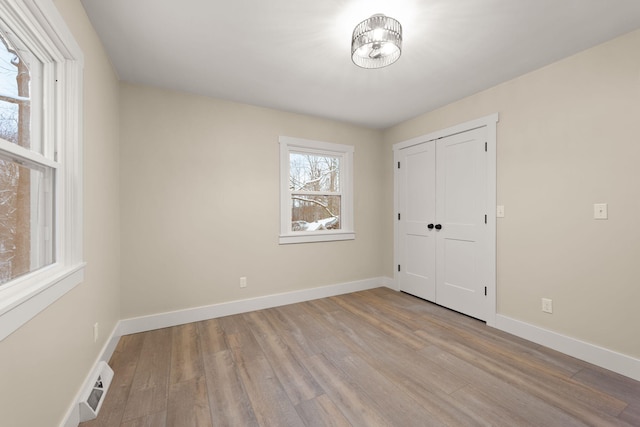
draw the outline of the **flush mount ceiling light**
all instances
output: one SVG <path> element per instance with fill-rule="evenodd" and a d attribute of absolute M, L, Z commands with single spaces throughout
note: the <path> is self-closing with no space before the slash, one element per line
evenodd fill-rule
<path fill-rule="evenodd" d="M 397 61 L 401 54 L 402 42 L 402 27 L 398 21 L 382 14 L 376 14 L 358 24 L 353 31 L 351 49 L 353 63 L 364 68 L 381 68 L 392 64 Z"/>

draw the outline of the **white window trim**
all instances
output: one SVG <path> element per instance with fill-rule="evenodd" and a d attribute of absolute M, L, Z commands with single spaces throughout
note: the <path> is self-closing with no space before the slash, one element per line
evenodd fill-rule
<path fill-rule="evenodd" d="M 6 27 L 10 28 L 17 38 L 28 44 L 31 51 L 40 58 L 51 58 L 51 63 L 45 72 L 55 79 L 55 105 L 45 109 L 43 119 L 52 125 L 52 131 L 44 137 L 54 138 L 58 157 L 50 158 L 55 153 L 44 153 L 52 167 L 58 168 L 55 186 L 56 198 L 55 215 L 56 227 L 55 262 L 49 266 L 20 277 L 0 286 L 0 339 L 1 341 L 84 280 L 83 242 L 82 185 L 82 77 L 84 61 L 82 51 L 51 0 L 14 0 L 9 2 L 0 2 L 0 16 Z M 17 154 L 27 157 L 38 154 L 20 152 L 21 147 L 15 147 Z"/>
<path fill-rule="evenodd" d="M 355 239 L 354 223 L 353 219 L 354 215 L 353 178 L 353 158 L 355 150 L 353 146 L 283 136 L 279 136 L 280 148 L 280 229 L 279 244 L 288 244 L 348 240 Z M 341 230 L 328 230 L 308 232 L 292 232 L 291 227 L 291 200 L 289 186 L 289 153 L 297 150 L 315 150 L 319 152 L 342 157 L 345 160 L 341 163 L 340 180 L 342 190 L 340 222 Z"/>

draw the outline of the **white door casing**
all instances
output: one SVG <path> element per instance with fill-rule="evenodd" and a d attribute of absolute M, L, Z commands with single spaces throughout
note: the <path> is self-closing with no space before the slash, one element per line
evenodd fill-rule
<path fill-rule="evenodd" d="M 496 309 L 496 231 L 495 216 L 496 194 L 496 167 L 495 158 L 497 114 L 489 116 L 393 145 L 396 169 L 394 198 L 396 220 L 395 233 L 395 281 L 398 289 L 485 321 L 491 326 L 495 325 Z M 431 230 L 429 224 L 435 225 Z"/>

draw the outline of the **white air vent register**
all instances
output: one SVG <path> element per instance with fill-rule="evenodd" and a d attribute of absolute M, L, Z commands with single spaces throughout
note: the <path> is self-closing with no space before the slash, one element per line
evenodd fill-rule
<path fill-rule="evenodd" d="M 114 375 L 113 370 L 108 366 L 106 362 L 100 361 L 96 367 L 85 390 L 81 396 L 79 404 L 79 409 L 80 421 L 82 422 L 96 418 L 103 402 Z"/>

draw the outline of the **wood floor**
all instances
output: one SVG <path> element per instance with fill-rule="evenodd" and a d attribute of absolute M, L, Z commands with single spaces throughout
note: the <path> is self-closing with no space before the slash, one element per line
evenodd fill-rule
<path fill-rule="evenodd" d="M 105 426 L 137 427 L 198 426 L 510 426 L 640 426 L 640 383 L 496 330 L 483 323 L 410 296 L 382 288 L 121 337 L 110 363 L 116 374 L 98 419 L 80 425 L 84 427 Z"/>

